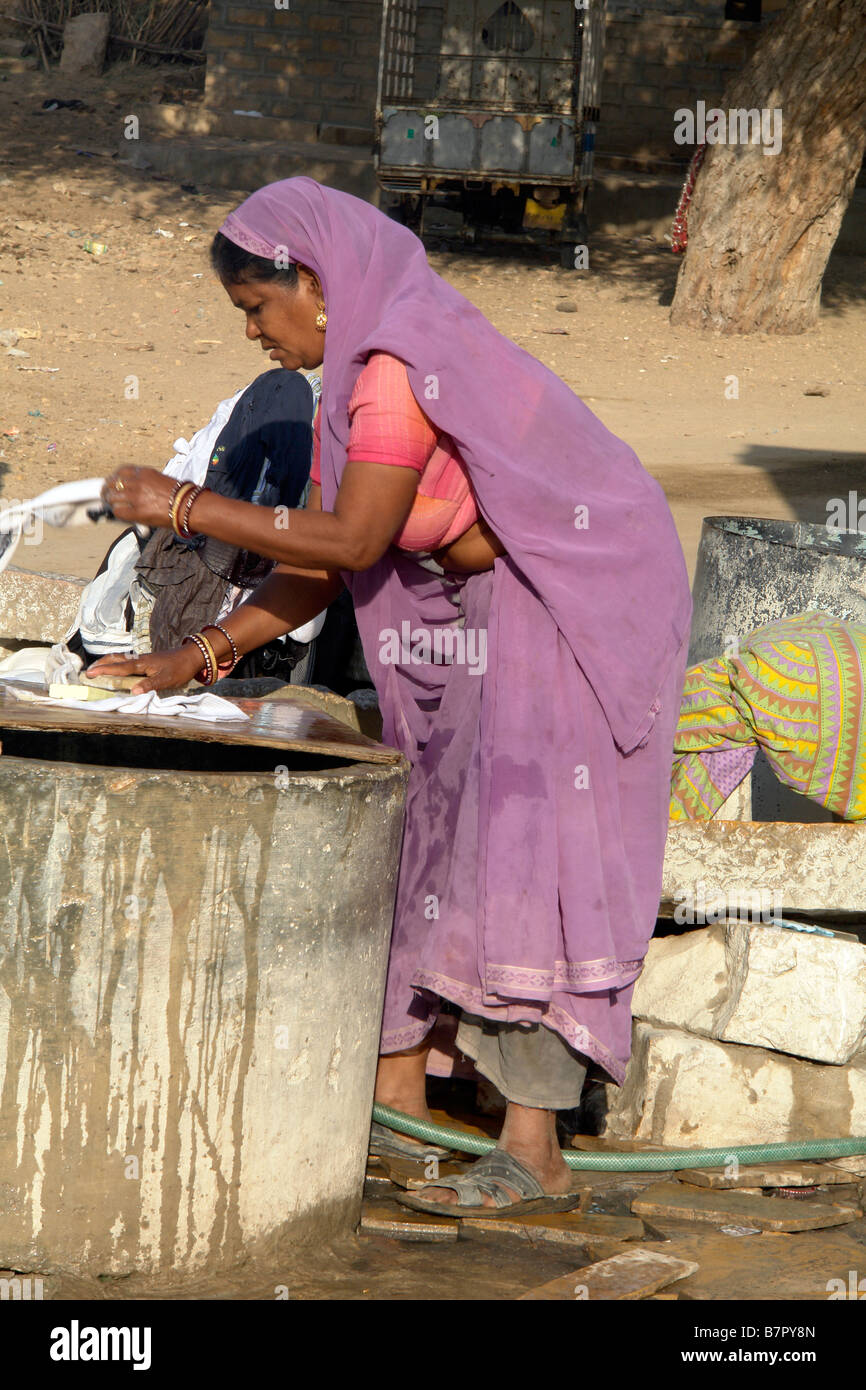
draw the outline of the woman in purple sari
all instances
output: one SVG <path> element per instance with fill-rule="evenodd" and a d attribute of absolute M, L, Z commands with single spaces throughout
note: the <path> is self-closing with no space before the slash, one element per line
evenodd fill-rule
<path fill-rule="evenodd" d="M 509 1102 L 498 1148 L 459 1178 L 432 1184 L 409 1203 L 425 1207 L 556 1210 L 577 1201 L 556 1140 L 555 1111 L 577 1105 L 587 1071 L 621 1085 L 631 1046 L 631 997 L 656 919 L 667 822 L 673 737 L 680 704 L 691 606 L 684 560 L 664 494 L 635 457 L 549 369 L 499 334 L 475 307 L 431 270 L 419 239 L 360 200 L 298 177 L 261 188 L 228 217 L 214 242 L 213 260 L 232 302 L 246 315 L 246 333 L 286 369 L 325 367 L 318 458 L 309 505 L 282 522 L 264 509 L 202 491 L 171 497 L 171 482 L 150 471 L 121 468 L 107 484 L 106 498 L 119 518 L 229 540 L 277 560 L 275 572 L 227 622 L 173 652 L 99 665 L 145 676 L 137 690 L 159 689 L 228 668 L 235 656 L 308 621 L 348 586 L 384 719 L 383 739 L 403 750 L 412 763 L 383 1024 L 376 1100 L 424 1119 L 431 1034 L 444 1000 L 461 1010 L 456 1043 Z M 401 1152 L 432 1152 L 405 1139 Z"/>

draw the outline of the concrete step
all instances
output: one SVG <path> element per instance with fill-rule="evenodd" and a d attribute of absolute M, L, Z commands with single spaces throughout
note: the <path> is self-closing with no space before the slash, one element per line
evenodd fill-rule
<path fill-rule="evenodd" d="M 352 147 L 310 142 L 257 141 L 190 135 L 159 140 L 119 141 L 120 159 L 139 169 L 150 169 L 175 178 L 179 183 L 191 183 L 248 193 L 268 182 L 303 175 L 370 201 L 377 201 L 377 184 L 372 156 Z"/>
<path fill-rule="evenodd" d="M 320 143 L 371 150 L 373 141 L 372 128 L 263 116 L 241 115 L 234 111 L 218 110 L 202 105 L 160 103 L 147 106 L 143 111 L 142 126 L 147 136 L 158 138 L 168 134 L 190 134 L 258 141 L 283 141 L 291 143 Z"/>
<path fill-rule="evenodd" d="M 203 105 L 160 103 L 146 106 L 142 114 L 141 125 L 144 136 L 160 139 L 170 135 L 196 135 L 235 140 L 270 141 L 284 141 L 294 143 L 315 143 L 318 138 L 318 128 L 315 122 L 284 119 L 274 117 L 238 115 L 233 112 L 215 110 Z"/>

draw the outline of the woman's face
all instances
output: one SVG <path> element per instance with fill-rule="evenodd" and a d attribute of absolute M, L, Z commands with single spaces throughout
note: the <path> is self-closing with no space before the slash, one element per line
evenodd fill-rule
<path fill-rule="evenodd" d="M 246 313 L 246 336 L 251 340 L 260 341 L 263 351 L 287 369 L 314 369 L 323 364 L 325 333 L 316 327 L 316 316 L 325 307 L 320 283 L 313 272 L 298 266 L 299 284 L 294 290 L 276 281 L 249 280 L 241 283 L 221 282 L 233 304 Z"/>

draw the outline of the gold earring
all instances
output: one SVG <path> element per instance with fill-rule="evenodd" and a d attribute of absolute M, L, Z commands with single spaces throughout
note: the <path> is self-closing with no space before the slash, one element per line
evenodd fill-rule
<path fill-rule="evenodd" d="M 324 332 L 326 328 L 328 320 L 328 316 L 324 308 L 321 308 L 318 313 L 315 321 L 315 325 L 318 331 Z"/>

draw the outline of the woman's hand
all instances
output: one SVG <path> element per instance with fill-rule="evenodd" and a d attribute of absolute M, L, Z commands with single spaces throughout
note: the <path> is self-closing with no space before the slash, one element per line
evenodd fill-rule
<path fill-rule="evenodd" d="M 123 466 L 115 471 L 106 481 L 102 491 L 102 499 L 109 506 L 117 519 L 126 522 L 165 528 L 170 527 L 169 502 L 178 480 L 150 468 Z"/>
<path fill-rule="evenodd" d="M 132 695 L 186 686 L 204 667 L 204 660 L 196 643 L 190 643 L 181 647 L 162 652 L 145 654 L 137 657 L 107 656 L 87 668 L 87 677 L 139 675 L 143 678 L 132 689 Z"/>

